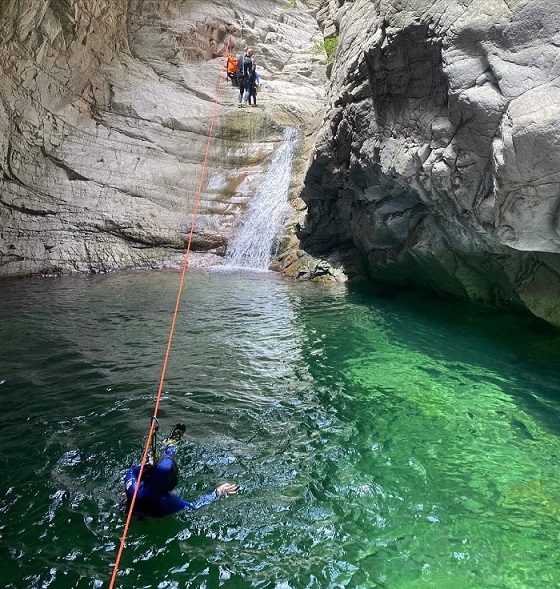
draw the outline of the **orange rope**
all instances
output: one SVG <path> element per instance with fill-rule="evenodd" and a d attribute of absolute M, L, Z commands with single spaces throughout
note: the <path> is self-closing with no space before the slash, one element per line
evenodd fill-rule
<path fill-rule="evenodd" d="M 173 315 L 158 389 L 155 402 L 154 412 L 142 457 L 139 474 L 128 512 L 110 582 L 109 589 L 113 589 L 125 545 L 139 486 L 147 460 L 151 442 L 156 426 L 156 420 L 158 412 L 174 333 L 187 271 L 190 251 L 199 208 L 210 149 L 211 140 L 214 126 L 217 115 L 220 94 L 224 77 L 222 73 L 226 68 L 226 60 L 224 60 L 220 74 L 208 136 L 192 217 L 191 226 L 181 272 L 180 282 Z M 227 53 L 229 53 L 231 37 L 227 45 Z"/>

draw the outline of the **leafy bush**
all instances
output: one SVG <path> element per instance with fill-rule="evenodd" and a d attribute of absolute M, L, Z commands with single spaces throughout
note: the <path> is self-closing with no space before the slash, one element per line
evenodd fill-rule
<path fill-rule="evenodd" d="M 336 37 L 329 37 L 324 39 L 323 43 L 325 52 L 327 56 L 327 63 L 333 63 L 334 59 L 338 45 L 339 39 L 337 35 Z"/>
<path fill-rule="evenodd" d="M 317 54 L 325 53 L 327 58 L 327 64 L 333 63 L 336 52 L 339 39 L 337 35 L 332 37 L 328 37 L 316 42 L 312 48 L 312 53 Z"/>

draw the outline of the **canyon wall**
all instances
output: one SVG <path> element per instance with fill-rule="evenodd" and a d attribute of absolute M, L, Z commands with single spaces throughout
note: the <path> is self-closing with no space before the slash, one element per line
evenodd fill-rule
<path fill-rule="evenodd" d="M 192 249 L 218 261 L 269 161 L 284 126 L 298 126 L 305 130 L 298 168 L 300 177 L 324 108 L 325 56 L 316 50 L 322 38 L 312 8 L 299 1 L 295 7 L 276 0 L 217 2 L 173 0 L 1 0 L 0 15 L 0 276 L 104 271 L 130 266 L 159 266 L 182 258 L 190 225 L 212 118 L 216 117 Z M 250 44 L 263 82 L 259 108 L 241 112 L 236 108 L 237 90 L 226 81 L 223 68 L 228 47 L 238 56 Z"/>
<path fill-rule="evenodd" d="M 344 251 L 349 266 L 361 267 L 374 281 L 422 288 L 482 303 L 524 308 L 554 324 L 560 325 L 560 148 L 560 64 L 558 60 L 560 39 L 560 6 L 552 0 L 359 0 L 327 3 L 319 17 L 340 39 L 330 78 L 327 115 L 305 182 L 303 197 L 309 208 L 306 223 L 300 232 L 303 246 L 312 254 L 339 261 Z"/>
<path fill-rule="evenodd" d="M 275 268 L 293 276 L 367 276 L 375 282 L 423 289 L 486 304 L 525 309 L 560 326 L 560 184 L 558 48 L 560 41 L 560 8 L 551 0 L 366 0 L 204 2 L 200 0 L 3 0 L 0 15 L 0 276 L 104 271 L 131 266 L 161 266 L 182 259 L 201 174 L 211 120 L 216 117 L 193 243 L 195 264 L 218 264 L 275 152 L 284 126 L 299 126 L 304 141 L 294 168 L 292 191 L 294 215 Z M 234 55 L 251 45 L 264 84 L 257 109 L 236 109 L 236 90 L 224 79 L 224 57 L 231 42 Z M 326 64 L 322 37 L 339 44 L 333 64 Z"/>

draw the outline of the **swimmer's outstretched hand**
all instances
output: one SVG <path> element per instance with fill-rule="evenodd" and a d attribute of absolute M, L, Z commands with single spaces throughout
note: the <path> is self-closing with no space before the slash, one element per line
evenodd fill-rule
<path fill-rule="evenodd" d="M 239 485 L 234 484 L 225 482 L 216 488 L 216 493 L 218 497 L 232 495 L 237 493 L 239 489 Z"/>

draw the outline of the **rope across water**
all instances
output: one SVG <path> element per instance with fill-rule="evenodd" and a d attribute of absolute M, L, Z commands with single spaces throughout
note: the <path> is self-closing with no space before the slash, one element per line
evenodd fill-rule
<path fill-rule="evenodd" d="M 224 57 L 217 88 L 215 101 L 208 134 L 206 147 L 192 215 L 191 224 L 184 257 L 176 301 L 173 314 L 158 388 L 156 396 L 154 409 L 139 469 L 138 482 L 142 479 L 143 472 L 147 461 L 151 443 L 157 427 L 157 417 L 169 358 L 187 271 L 190 251 L 200 204 L 215 121 L 217 117 L 219 101 L 226 68 L 227 59 Z M 109 589 L 113 589 L 116 580 L 128 533 L 139 485 L 136 485 L 127 515 L 109 585 Z M 231 38 L 227 42 L 226 56 L 230 53 Z"/>

